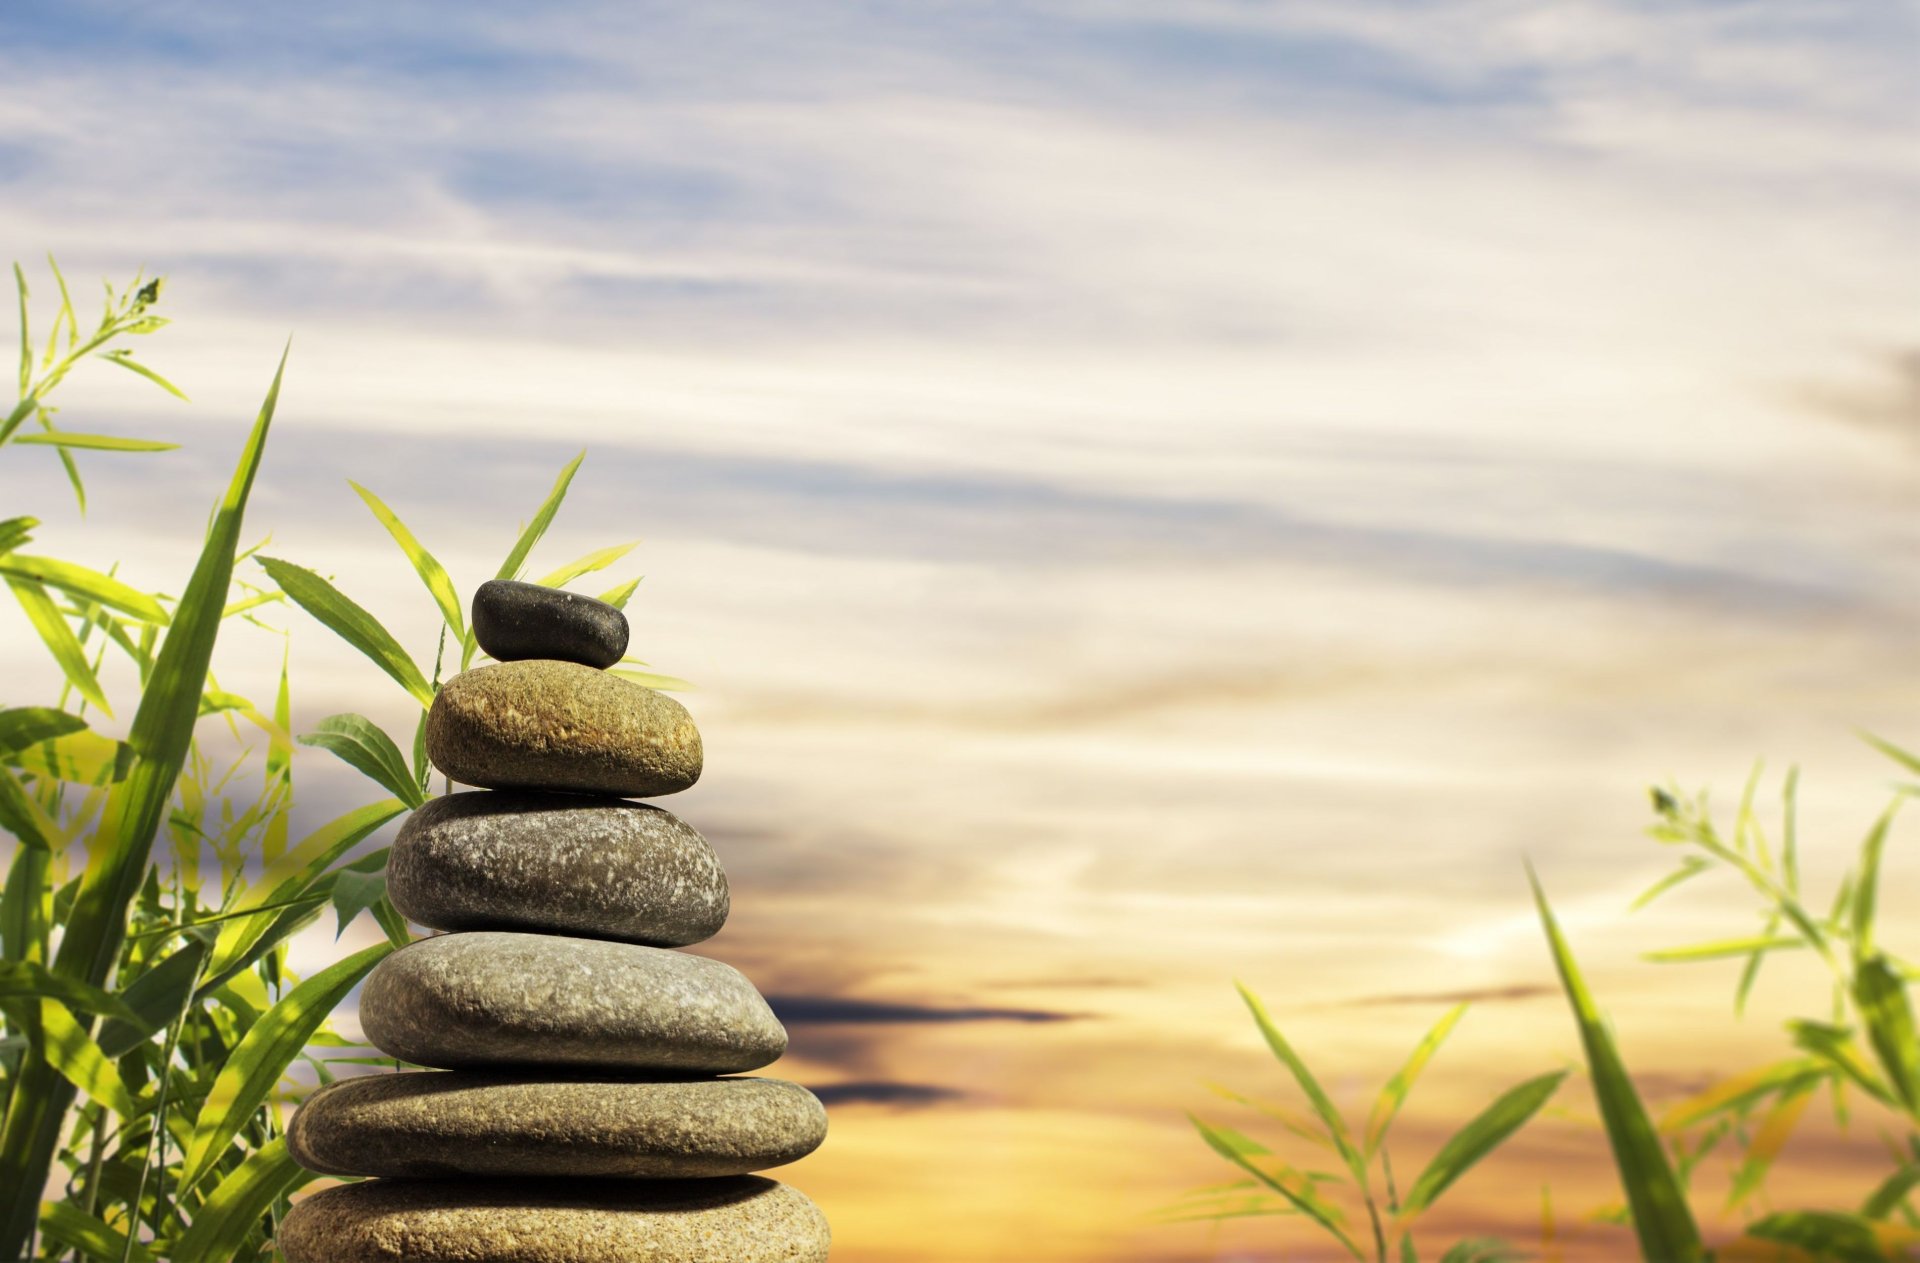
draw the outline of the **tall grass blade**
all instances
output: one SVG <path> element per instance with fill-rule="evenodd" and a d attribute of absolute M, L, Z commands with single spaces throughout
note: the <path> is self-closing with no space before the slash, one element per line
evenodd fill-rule
<path fill-rule="evenodd" d="M 546 531 L 566 495 L 572 480 L 585 456 L 584 449 L 562 470 L 548 496 L 520 536 L 495 576 L 497 579 L 517 580 L 529 553 Z"/>
<path fill-rule="evenodd" d="M 1541 885 L 1529 864 L 1528 876 L 1557 970 L 1580 1031 L 1596 1097 L 1632 1215 L 1633 1225 L 1644 1257 L 1670 1263 L 1693 1263 L 1703 1256 L 1702 1240 L 1665 1150 L 1648 1117 L 1617 1048 L 1554 917 Z"/>
<path fill-rule="evenodd" d="M 410 809 L 425 804 L 426 796 L 391 737 L 363 715 L 344 713 L 323 718 L 316 730 L 298 738 L 301 744 L 328 750 L 406 803 Z"/>
<path fill-rule="evenodd" d="M 280 1000 L 251 1027 L 229 1055 L 207 1095 L 188 1142 L 178 1187 L 183 1192 L 191 1189 L 213 1169 L 237 1133 L 268 1096 L 339 1001 L 393 948 L 384 942 L 361 951 L 309 977 Z"/>
<path fill-rule="evenodd" d="M 433 691 L 415 663 L 379 621 L 318 574 L 283 560 L 262 556 L 257 559 L 287 596 L 377 665 L 425 707 L 433 703 Z"/>
<path fill-rule="evenodd" d="M 1369 1162 L 1378 1150 L 1393 1120 L 1403 1105 L 1415 1080 L 1466 1012 L 1468 1005 L 1460 1004 L 1443 1016 L 1418 1044 L 1404 1065 L 1384 1086 L 1376 1101 L 1364 1131 L 1364 1153 Z"/>
<path fill-rule="evenodd" d="M 57 972 L 101 986 L 109 979 L 126 930 L 128 907 L 144 877 L 153 841 L 167 815 L 174 787 L 186 758 L 227 591 L 243 515 L 263 453 L 284 373 L 284 354 L 227 491 L 213 518 L 199 559 L 145 687 L 128 741 L 137 754 L 127 777 L 110 791 L 102 824 L 66 924 L 55 966 Z M 19 1258 L 38 1218 L 38 1205 L 74 1089 L 42 1058 L 28 1054 L 14 1079 L 13 1104 L 0 1137 L 0 1199 L 4 1199 L 4 1219 L 0 1219 L 0 1258 Z"/>
<path fill-rule="evenodd" d="M 1365 1185 L 1365 1161 L 1355 1146 L 1345 1122 L 1314 1076 L 1280 1031 L 1256 996 L 1243 984 L 1236 982 L 1236 986 L 1274 1056 L 1285 1066 L 1307 1097 L 1313 1110 L 1327 1128 L 1339 1153 L 1360 1184 Z"/>
<path fill-rule="evenodd" d="M 1554 1095 L 1568 1071 L 1557 1071 L 1536 1077 L 1510 1089 L 1451 1137 L 1412 1185 L 1403 1202 L 1404 1211 L 1415 1214 L 1430 1207 L 1457 1180 L 1528 1121 Z"/>
<path fill-rule="evenodd" d="M 461 604 L 449 574 L 438 560 L 425 548 L 392 510 L 372 492 L 359 484 L 349 481 L 351 486 L 396 542 L 413 566 L 457 638 L 464 637 L 465 629 Z"/>
<path fill-rule="evenodd" d="M 196 1211 L 191 1226 L 174 1244 L 169 1263 L 227 1263 L 242 1256 L 241 1248 L 273 1203 L 316 1177 L 299 1166 L 287 1152 L 285 1139 L 281 1136 L 258 1148 L 214 1188 Z"/>

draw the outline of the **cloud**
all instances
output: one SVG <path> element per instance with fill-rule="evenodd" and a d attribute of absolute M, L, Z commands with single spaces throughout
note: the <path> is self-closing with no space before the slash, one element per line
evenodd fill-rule
<path fill-rule="evenodd" d="M 1830 385 L 1802 388 L 1794 396 L 1819 413 L 1873 434 L 1885 436 L 1910 446 L 1920 445 L 1920 347 L 1913 347 L 1878 357 L 1876 380 L 1869 384 L 1844 388 Z"/>
<path fill-rule="evenodd" d="M 904 1108 L 924 1107 L 966 1100 L 970 1094 L 960 1089 L 935 1085 L 887 1081 L 861 1081 L 815 1086 L 809 1089 L 823 1104 L 833 1109 L 856 1105 L 877 1105 Z"/>
<path fill-rule="evenodd" d="M 999 1022 L 1028 1023 L 1054 1023 L 1086 1019 L 1090 1014 L 1060 1011 L 982 1006 L 937 1006 L 900 1002 L 872 1001 L 832 996 L 782 994 L 766 996 L 768 1004 L 786 1026 L 935 1024 Z"/>
<path fill-rule="evenodd" d="M 1335 1007 L 1363 1007 L 1470 1003 L 1479 1004 L 1524 1001 L 1561 994 L 1557 988 L 1542 984 L 1514 984 L 1429 992 L 1390 993 L 1364 996 L 1342 1002 Z"/>

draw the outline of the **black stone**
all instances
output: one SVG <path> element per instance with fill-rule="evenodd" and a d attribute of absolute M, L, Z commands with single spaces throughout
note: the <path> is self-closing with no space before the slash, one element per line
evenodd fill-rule
<path fill-rule="evenodd" d="M 597 599 L 533 583 L 493 579 L 479 586 L 472 603 L 472 626 L 479 647 L 498 661 L 541 659 L 567 661 L 601 669 L 616 665 L 625 654 L 629 641 L 629 622 L 619 609 Z"/>

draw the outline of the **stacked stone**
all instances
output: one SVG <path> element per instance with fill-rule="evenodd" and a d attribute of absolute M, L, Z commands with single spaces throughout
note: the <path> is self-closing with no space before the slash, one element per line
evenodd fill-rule
<path fill-rule="evenodd" d="M 667 810 L 626 800 L 687 789 L 702 771 L 701 737 L 676 701 L 606 672 L 627 648 L 627 619 L 611 605 L 534 584 L 494 581 L 475 594 L 472 622 L 479 645 L 498 661 L 448 680 L 429 713 L 426 746 L 435 767 L 475 791 L 436 798 L 409 818 L 390 853 L 388 887 L 393 903 L 414 922 L 448 932 L 410 944 L 377 965 L 364 984 L 359 1013 L 367 1039 L 387 1054 L 431 1069 L 344 1080 L 314 1092 L 289 1124 L 288 1148 L 304 1167 L 323 1174 L 378 1177 L 322 1191 L 295 1205 L 277 1239 L 289 1263 L 808 1263 L 828 1258 L 825 1217 L 797 1190 L 751 1174 L 802 1158 L 825 1139 L 826 1113 L 807 1089 L 772 1078 L 734 1077 L 774 1062 L 786 1049 L 786 1033 L 755 988 L 727 964 L 675 950 L 716 934 L 730 910 L 726 877 L 708 842 Z"/>

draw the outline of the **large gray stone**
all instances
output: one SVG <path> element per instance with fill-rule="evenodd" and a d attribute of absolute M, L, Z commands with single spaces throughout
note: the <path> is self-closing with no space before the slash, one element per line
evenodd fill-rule
<path fill-rule="evenodd" d="M 681 947 L 710 937 L 724 925 L 729 909 L 728 881 L 711 847 L 701 835 L 666 810 L 647 805 L 581 796 L 520 791 L 458 793 L 433 799 L 410 816 L 392 847 L 387 870 L 388 892 L 401 912 L 417 923 L 448 931 L 496 929 L 563 933 Z"/>
<path fill-rule="evenodd" d="M 291 1154 L 304 1167 L 324 1174 L 417 1177 L 533 1175 L 646 1178 L 718 1177 L 747 1174 L 792 1162 L 816 1149 L 826 1136 L 827 1116 L 817 1099 L 803 1087 L 775 1079 L 733 1078 L 662 1081 L 551 1079 L 479 1071 L 425 1071 L 360 1077 L 328 1085 L 307 1098 L 286 1133 Z"/>
<path fill-rule="evenodd" d="M 554 790 L 636 797 L 670 794 L 695 784 L 702 768 L 702 744 L 693 720 L 677 701 L 635 683 L 577 663 L 530 659 L 475 668 L 446 681 L 433 702 L 428 718 L 427 747 L 433 764 L 455 781 L 488 788 Z"/>
<path fill-rule="evenodd" d="M 822 1213 L 799 1191 L 766 1179 L 748 1176 L 698 1181 L 470 1180 L 378 1180 L 326 1189 L 298 1201 L 281 1224 L 276 1244 L 289 1263 L 827 1263 L 831 1232 Z"/>
<path fill-rule="evenodd" d="M 389 1055 L 422 1065 L 453 1069 L 552 1066 L 699 1074 L 731 1074 L 757 1069 L 777 1059 L 786 1048 L 786 1032 L 746 977 L 719 961 L 670 950 L 574 937 L 485 931 L 437 936 L 415 942 L 381 961 L 364 983 L 358 1014 L 367 1039 Z"/>
<path fill-rule="evenodd" d="M 481 584 L 472 601 L 472 628 L 479 647 L 496 660 L 554 659 L 580 663 L 595 668 L 609 668 L 620 661 L 629 644 L 629 625 L 624 613 L 613 605 L 593 598 L 539 584 L 506 580 L 491 580 Z"/>

